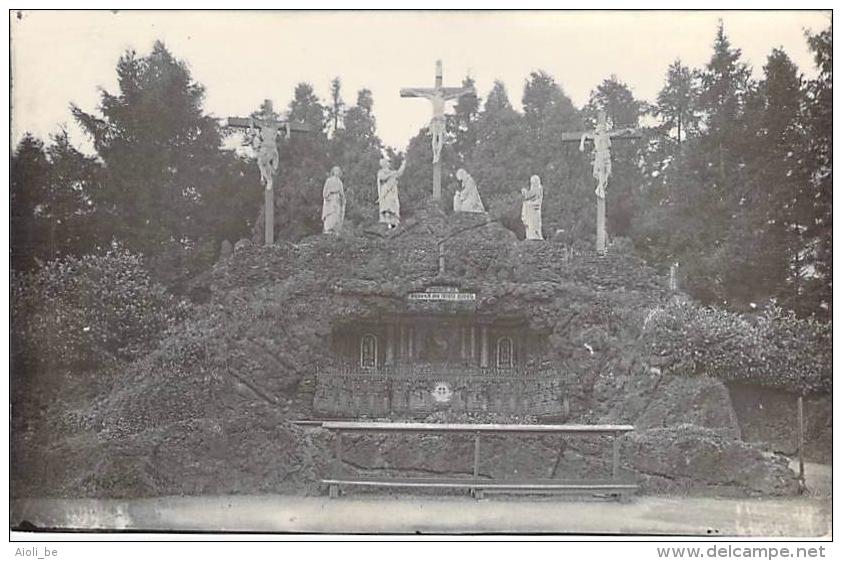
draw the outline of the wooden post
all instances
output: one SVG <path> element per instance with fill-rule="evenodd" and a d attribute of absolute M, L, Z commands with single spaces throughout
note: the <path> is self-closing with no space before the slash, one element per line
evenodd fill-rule
<path fill-rule="evenodd" d="M 474 453 L 473 472 L 474 478 L 478 478 L 479 474 L 480 448 L 480 434 L 476 432 L 474 440 Z M 484 493 L 483 489 L 475 488 L 471 490 L 471 491 L 475 499 L 484 499 Z"/>
<path fill-rule="evenodd" d="M 434 163 L 433 168 L 433 199 L 437 201 L 441 201 L 441 160 L 439 160 Z"/>
<path fill-rule="evenodd" d="M 799 395 L 797 399 L 797 412 L 798 428 L 797 426 L 798 436 L 799 476 L 799 488 L 802 493 L 806 488 L 804 469 L 804 427 L 803 404 L 803 396 Z"/>
<path fill-rule="evenodd" d="M 342 431 L 337 431 L 336 439 L 335 458 L 335 466 L 334 464 L 335 477 L 341 477 L 342 471 L 342 457 L 343 453 L 342 448 Z"/>
<path fill-rule="evenodd" d="M 474 477 L 478 477 L 479 473 L 480 449 L 480 433 L 476 433 L 474 440 L 474 454 L 473 473 Z"/>
<path fill-rule="evenodd" d="M 604 253 L 606 249 L 606 199 L 602 197 L 597 197 L 597 231 L 596 250 L 601 253 Z"/>
<path fill-rule="evenodd" d="M 272 183 L 270 182 L 265 190 L 265 203 L 264 242 L 266 246 L 271 246 L 274 242 L 274 192 Z"/>
<path fill-rule="evenodd" d="M 616 481 L 619 475 L 619 441 L 615 433 L 612 437 L 612 479 Z"/>
<path fill-rule="evenodd" d="M 335 451 L 335 455 L 333 467 L 333 474 L 334 478 L 341 478 L 342 474 L 342 431 L 337 431 L 336 436 Z M 329 498 L 339 498 L 339 486 L 335 483 L 330 483 L 328 489 L 328 494 Z"/>

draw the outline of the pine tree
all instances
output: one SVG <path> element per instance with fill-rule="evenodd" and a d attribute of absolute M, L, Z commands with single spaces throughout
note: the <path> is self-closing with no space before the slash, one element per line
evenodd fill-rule
<path fill-rule="evenodd" d="M 732 171 L 732 163 L 738 157 L 730 148 L 735 132 L 734 126 L 741 118 L 746 95 L 750 88 L 750 70 L 745 63 L 740 62 L 741 50 L 732 47 L 724 31 L 724 25 L 720 19 L 714 44 L 714 53 L 701 75 L 702 89 L 699 99 L 699 107 L 703 114 L 703 122 L 705 127 L 708 147 L 712 149 L 714 159 L 716 188 L 714 192 L 718 195 L 722 195 L 729 181 L 729 171 Z"/>
<path fill-rule="evenodd" d="M 702 134 L 683 150 L 681 167 L 676 176 L 681 179 L 678 214 L 684 219 L 676 225 L 685 232 L 678 237 L 688 241 L 677 256 L 685 267 L 685 271 L 694 284 L 695 296 L 707 303 L 730 304 L 726 280 L 729 276 L 729 239 L 732 235 L 732 230 L 743 218 L 742 187 L 747 181 L 746 161 L 752 150 L 754 120 L 746 118 L 747 101 L 752 97 L 755 86 L 750 79 L 750 70 L 741 60 L 741 50 L 732 47 L 720 20 L 717 30 L 711 59 L 700 74 L 702 87 L 699 99 Z"/>
<path fill-rule="evenodd" d="M 808 45 L 813 53 L 818 76 L 809 82 L 807 89 L 808 109 L 805 117 L 807 133 L 807 166 L 811 173 L 810 182 L 809 211 L 810 219 L 806 222 L 804 235 L 809 247 L 804 265 L 812 269 L 813 275 L 806 279 L 802 299 L 805 312 L 832 315 L 832 281 L 833 245 L 832 241 L 833 219 L 832 209 L 833 187 L 833 141 L 832 32 L 830 27 L 814 35 L 807 34 Z"/>
<path fill-rule="evenodd" d="M 684 138 L 698 134 L 699 116 L 696 109 L 699 93 L 697 78 L 689 68 L 683 65 L 680 59 L 676 59 L 668 68 L 664 86 L 658 93 L 657 102 L 653 109 L 653 115 L 661 121 L 660 127 L 668 138 L 674 133 L 676 143 L 680 145 Z"/>
<path fill-rule="evenodd" d="M 43 230 L 40 226 L 41 205 L 49 182 L 50 166 L 42 141 L 27 133 L 20 141 L 12 154 L 10 164 L 10 253 L 12 270 L 24 270 L 36 266 L 37 260 L 45 260 L 43 248 L 45 244 Z"/>
<path fill-rule="evenodd" d="M 233 183 L 234 179 L 220 176 L 225 167 L 219 165 L 221 138 L 216 121 L 202 112 L 204 88 L 192 79 L 186 63 L 174 58 L 162 42 L 156 42 L 149 56 L 141 57 L 129 50 L 117 63 L 119 94 L 102 91 L 99 114 L 90 114 L 73 105 L 72 112 L 77 122 L 91 138 L 98 155 L 104 163 L 102 185 L 95 202 L 101 211 L 109 215 L 110 236 L 131 250 L 162 259 L 152 272 L 167 281 L 185 278 L 197 267 L 206 265 L 215 255 L 218 242 L 213 232 L 204 229 L 209 222 L 198 217 L 206 190 L 222 183 Z"/>
<path fill-rule="evenodd" d="M 477 118 L 476 128 L 477 142 L 467 165 L 468 170 L 476 181 L 487 210 L 496 215 L 505 216 L 506 225 L 516 231 L 522 230 L 518 203 L 520 188 L 528 185 L 529 177 L 529 159 L 524 142 L 524 133 L 521 126 L 521 117 L 514 109 L 509 99 L 504 84 L 498 80 L 494 84 L 487 97 L 482 111 Z"/>
<path fill-rule="evenodd" d="M 335 136 L 344 117 L 345 105 L 341 95 L 341 79 L 337 76 L 331 81 L 330 96 L 330 106 L 326 109 L 330 123 L 330 132 L 331 136 Z"/>
<path fill-rule="evenodd" d="M 476 125 L 480 111 L 481 99 L 477 96 L 466 95 L 459 98 L 455 106 L 453 115 L 447 115 L 447 127 L 451 141 L 454 158 L 454 167 L 459 168 L 465 166 L 477 143 Z M 462 82 L 462 87 L 474 87 L 475 83 L 471 77 L 465 77 Z"/>
<path fill-rule="evenodd" d="M 346 198 L 346 219 L 355 224 L 367 219 L 374 220 L 376 216 L 376 175 L 382 155 L 383 144 L 376 132 L 376 123 L 373 113 L 374 103 L 370 89 L 363 89 L 358 92 L 356 105 L 347 109 L 344 114 L 344 126 L 336 132 L 330 143 L 330 166 L 339 165 L 343 171 L 343 180 Z"/>
<path fill-rule="evenodd" d="M 12 155 L 10 180 L 11 224 L 11 263 L 13 269 L 24 270 L 66 255 L 80 256 L 86 253 L 100 252 L 107 249 L 111 239 L 106 236 L 108 229 L 94 201 L 100 187 L 101 167 L 93 157 L 83 155 L 71 145 L 65 130 L 51 137 L 52 143 L 47 146 L 29 134 L 25 135 Z"/>
<path fill-rule="evenodd" d="M 111 241 L 107 233 L 114 230 L 103 222 L 109 217 L 95 201 L 101 189 L 102 168 L 95 158 L 83 154 L 71 144 L 66 129 L 52 137 L 52 144 L 47 147 L 47 155 L 50 162 L 50 181 L 42 203 L 41 217 L 49 221 L 49 251 L 44 253 L 51 259 L 68 255 L 81 256 L 87 253 L 100 253 L 109 249 Z"/>
<path fill-rule="evenodd" d="M 311 133 L 293 135 L 288 139 L 282 137 L 279 144 L 280 167 L 275 195 L 276 201 L 276 228 L 280 238 L 295 239 L 321 232 L 322 188 L 331 166 L 328 156 L 328 147 L 326 109 L 314 92 L 312 85 L 300 82 L 295 89 L 293 98 L 288 107 L 287 117 L 292 121 L 304 123 L 310 127 Z"/>

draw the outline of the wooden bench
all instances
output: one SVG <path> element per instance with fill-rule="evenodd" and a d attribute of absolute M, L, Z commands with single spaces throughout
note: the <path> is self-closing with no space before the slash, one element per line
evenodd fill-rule
<path fill-rule="evenodd" d="M 319 425 L 335 434 L 334 477 L 321 480 L 328 487 L 329 497 L 337 498 L 343 486 L 395 488 L 462 489 L 470 491 L 475 498 L 483 498 L 485 493 L 553 493 L 609 495 L 620 500 L 626 499 L 638 489 L 636 484 L 619 481 L 619 446 L 618 435 L 635 430 L 632 425 L 529 425 L 507 424 L 453 424 L 325 421 Z M 507 434 L 537 436 L 555 435 L 574 436 L 611 436 L 613 451 L 611 480 L 523 479 L 489 479 L 479 477 L 480 453 L 480 442 L 482 434 L 491 435 Z M 342 438 L 345 433 L 368 434 L 378 433 L 407 434 L 468 434 L 474 436 L 473 477 L 447 478 L 344 476 L 342 464 L 343 443 Z"/>

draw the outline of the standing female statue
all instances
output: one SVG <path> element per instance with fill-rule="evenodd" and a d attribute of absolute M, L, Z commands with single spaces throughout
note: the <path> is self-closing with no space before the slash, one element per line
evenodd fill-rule
<path fill-rule="evenodd" d="M 530 179 L 530 188 L 521 188 L 521 193 L 523 198 L 521 218 L 525 227 L 526 235 L 526 240 L 543 240 L 542 231 L 542 219 L 541 215 L 543 196 L 543 189 L 539 175 L 533 175 Z"/>
<path fill-rule="evenodd" d="M 344 188 L 341 178 L 342 173 L 340 166 L 334 166 L 331 171 L 331 176 L 327 178 L 323 188 L 323 209 L 322 213 L 323 229 L 324 233 L 340 233 L 344 222 L 345 212 L 345 199 Z"/>
<path fill-rule="evenodd" d="M 379 211 L 379 222 L 387 224 L 389 228 L 395 228 L 400 222 L 400 204 L 398 196 L 398 186 L 397 181 L 405 171 L 406 159 L 397 171 L 389 168 L 389 160 L 383 157 L 380 162 L 381 167 L 377 174 L 377 180 Z"/>

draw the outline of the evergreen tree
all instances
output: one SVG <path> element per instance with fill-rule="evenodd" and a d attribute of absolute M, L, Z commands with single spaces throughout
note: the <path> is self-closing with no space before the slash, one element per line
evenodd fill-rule
<path fill-rule="evenodd" d="M 407 164 L 403 175 L 399 180 L 399 195 L 401 207 L 401 216 L 411 217 L 415 210 L 425 205 L 431 200 L 433 179 L 431 134 L 428 125 L 420 129 L 418 133 L 410 139 L 405 156 Z M 452 144 L 445 142 L 442 148 L 441 158 L 442 164 L 442 208 L 449 208 L 448 199 L 448 193 L 453 193 L 452 160 Z M 404 158 L 390 158 L 391 164 L 394 170 Z"/>
<path fill-rule="evenodd" d="M 669 67 L 666 75 L 664 87 L 659 91 L 656 104 L 653 108 L 653 115 L 660 120 L 660 127 L 666 137 L 674 135 L 676 143 L 680 144 L 685 137 L 698 135 L 699 116 L 696 109 L 699 92 L 697 78 L 691 69 L 683 65 L 680 59 L 676 59 Z"/>
<path fill-rule="evenodd" d="M 529 157 L 524 142 L 524 133 L 521 126 L 521 117 L 514 109 L 508 97 L 504 84 L 498 80 L 494 84 L 486 99 L 483 109 L 477 118 L 476 129 L 477 141 L 467 167 L 476 181 L 487 210 L 502 218 L 506 226 L 515 231 L 524 231 L 520 220 L 520 188 L 528 186 L 529 177 Z"/>
<path fill-rule="evenodd" d="M 332 136 L 336 134 L 339 129 L 340 122 L 342 124 L 345 109 L 345 105 L 341 95 L 341 79 L 337 76 L 331 81 L 330 96 L 330 105 L 327 109 L 327 113 L 330 124 L 330 132 Z"/>
<path fill-rule="evenodd" d="M 726 281 L 730 300 L 744 303 L 774 297 L 791 304 L 799 289 L 801 272 L 800 257 L 804 246 L 800 225 L 806 220 L 801 209 L 807 178 L 804 173 L 803 149 L 805 142 L 800 124 L 802 96 L 802 80 L 794 64 L 782 50 L 776 48 L 770 55 L 764 68 L 764 79 L 759 85 L 756 96 L 750 96 L 746 109 L 747 130 L 752 143 L 745 145 L 746 165 L 743 175 L 745 181 L 734 187 L 740 198 L 729 232 L 729 255 Z"/>
<path fill-rule="evenodd" d="M 684 289 L 704 303 L 729 304 L 728 279 L 733 277 L 729 255 L 740 232 L 750 232 L 743 194 L 749 181 L 749 162 L 757 149 L 755 131 L 760 114 L 759 93 L 749 78 L 749 69 L 740 59 L 740 50 L 732 48 L 720 20 L 718 25 L 711 58 L 702 71 L 694 72 L 675 62 L 670 68 L 658 104 L 654 109 L 665 129 L 671 128 L 685 100 L 691 102 L 691 109 L 683 116 L 682 149 L 662 136 L 646 150 L 646 191 L 640 202 L 634 228 L 637 246 L 652 263 L 665 269 L 675 261 L 681 264 Z M 690 77 L 698 75 L 699 79 L 699 96 L 695 101 Z M 694 126 L 698 115 L 698 129 Z"/>
<path fill-rule="evenodd" d="M 277 211 L 275 228 L 281 238 L 296 239 L 321 232 L 322 188 L 330 170 L 328 151 L 326 108 L 315 94 L 311 84 L 301 83 L 296 86 L 293 98 L 289 105 L 287 118 L 292 121 L 304 123 L 310 127 L 311 133 L 295 134 L 288 139 L 282 137 L 279 144 L 280 166 L 275 194 Z"/>
<path fill-rule="evenodd" d="M 47 149 L 47 156 L 50 162 L 49 185 L 42 202 L 40 217 L 48 221 L 49 249 L 45 254 L 50 259 L 71 255 L 79 257 L 87 253 L 99 253 L 109 250 L 111 240 L 107 236 L 107 232 L 114 229 L 102 225 L 107 216 L 95 202 L 101 187 L 102 168 L 94 157 L 84 155 L 72 145 L 65 130 L 52 137 L 52 143 Z"/>
<path fill-rule="evenodd" d="M 11 215 L 11 263 L 13 269 L 24 270 L 65 255 L 77 255 L 106 250 L 110 241 L 104 234 L 106 230 L 93 199 L 97 193 L 101 168 L 94 158 L 83 155 L 70 144 L 66 130 L 52 137 L 52 144 L 45 147 L 42 142 L 28 134 L 23 137 L 11 158 L 10 189 Z"/>
<path fill-rule="evenodd" d="M 12 154 L 10 164 L 10 253 L 12 270 L 24 270 L 36 266 L 38 260 L 45 260 L 45 236 L 40 224 L 41 205 L 49 181 L 50 167 L 42 141 L 27 133 L 20 141 Z"/>
<path fill-rule="evenodd" d="M 476 124 L 479 116 L 481 100 L 478 96 L 466 95 L 458 98 L 453 115 L 447 115 L 447 127 L 453 148 L 453 154 L 455 159 L 454 167 L 458 169 L 465 166 L 475 147 L 477 142 Z M 462 87 L 474 87 L 475 83 L 471 77 L 465 77 L 462 82 Z"/>
<path fill-rule="evenodd" d="M 532 73 L 526 83 L 522 100 L 524 109 L 526 160 L 528 167 L 525 171 L 523 180 L 527 182 L 530 175 L 536 174 L 541 177 L 545 193 L 543 216 L 545 237 L 559 239 L 569 243 L 577 242 L 587 245 L 594 242 L 596 229 L 596 211 L 590 152 L 581 153 L 577 143 L 563 142 L 561 137 L 565 131 L 582 130 L 586 125 L 583 113 L 575 108 L 572 102 L 552 76 L 542 71 Z"/>
<path fill-rule="evenodd" d="M 724 197 L 733 167 L 733 162 L 739 156 L 731 149 L 735 133 L 740 134 L 734 127 L 742 116 L 746 95 L 750 87 L 750 70 L 745 63 L 740 62 L 741 50 L 733 47 L 725 34 L 723 24 L 720 19 L 714 44 L 714 53 L 701 75 L 702 89 L 699 99 L 699 107 L 703 114 L 703 121 L 706 131 L 706 148 L 712 152 L 716 174 L 712 179 L 716 181 L 711 192 L 716 196 Z"/>
<path fill-rule="evenodd" d="M 566 151 L 562 139 L 562 131 L 578 129 L 582 122 L 581 116 L 563 90 L 551 75 L 543 71 L 531 73 L 525 84 L 522 100 L 524 113 L 522 121 L 525 129 L 525 140 L 530 158 L 530 174 L 539 174 L 544 182 L 550 185 L 559 185 L 563 177 L 560 162 L 560 154 Z"/>
<path fill-rule="evenodd" d="M 689 241 L 678 256 L 690 281 L 689 286 L 704 303 L 730 304 L 726 285 L 729 274 L 729 243 L 735 218 L 742 221 L 743 189 L 739 187 L 747 182 L 746 160 L 751 153 L 753 138 L 753 120 L 745 118 L 747 101 L 752 95 L 754 85 L 750 80 L 750 70 L 741 60 L 741 50 L 732 47 L 720 20 L 717 30 L 711 59 L 700 74 L 702 87 L 699 99 L 703 133 L 682 156 L 682 165 L 687 167 L 677 173 L 682 178 L 679 215 L 685 220 L 676 225 L 685 232 L 678 237 Z"/>
<path fill-rule="evenodd" d="M 343 180 L 346 198 L 346 220 L 356 223 L 366 220 L 375 220 L 377 216 L 376 205 L 376 175 L 382 155 L 383 144 L 376 132 L 376 123 L 373 113 L 374 104 L 371 91 L 367 89 L 363 89 L 358 92 L 356 105 L 347 109 L 344 114 L 344 127 L 337 131 L 330 143 L 330 165 L 339 165 L 343 171 Z"/>
<path fill-rule="evenodd" d="M 807 167 L 810 171 L 809 220 L 805 223 L 806 229 L 804 235 L 809 249 L 805 253 L 804 267 L 813 272 L 805 281 L 802 293 L 802 308 L 805 313 L 822 313 L 830 317 L 832 313 L 832 280 L 833 246 L 832 239 L 833 221 L 832 206 L 833 188 L 832 157 L 833 151 L 832 132 L 833 126 L 832 51 L 832 28 L 828 28 L 814 35 L 807 34 L 808 45 L 813 53 L 818 76 L 807 84 L 807 111 L 805 117 L 805 127 L 807 131 L 806 152 Z"/>
<path fill-rule="evenodd" d="M 201 201 L 208 188 L 221 184 L 233 184 L 233 179 L 220 176 L 225 167 L 219 165 L 221 140 L 217 122 L 202 112 L 204 88 L 192 79 L 186 63 L 175 59 L 162 42 L 156 42 L 149 56 L 141 57 L 129 50 L 117 63 L 119 94 L 102 91 L 99 115 L 89 114 L 72 105 L 72 112 L 77 122 L 90 137 L 99 156 L 104 163 L 101 188 L 97 193 L 95 202 L 101 211 L 108 214 L 109 236 L 130 249 L 158 259 L 158 264 L 152 268 L 153 274 L 169 282 L 184 278 L 213 259 L 218 245 L 213 231 L 204 230 L 209 221 L 200 219 Z"/>

